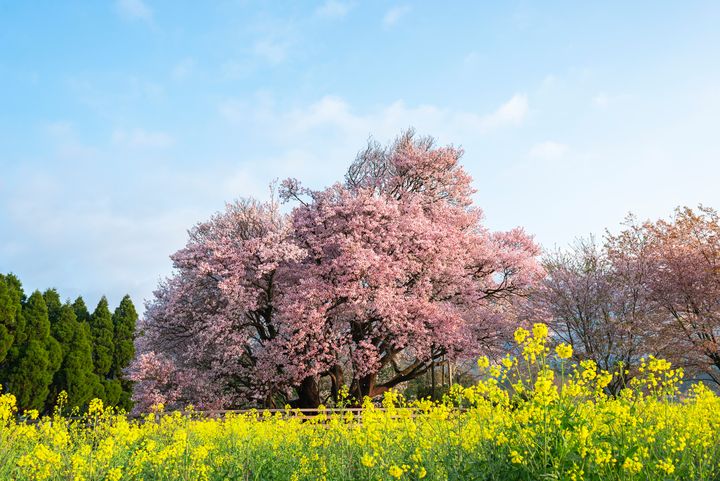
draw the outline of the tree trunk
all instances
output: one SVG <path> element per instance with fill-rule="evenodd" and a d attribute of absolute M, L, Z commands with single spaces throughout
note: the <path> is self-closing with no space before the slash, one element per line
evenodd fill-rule
<path fill-rule="evenodd" d="M 340 390 L 344 384 L 344 378 L 342 369 L 340 365 L 336 365 L 330 370 L 331 386 L 331 395 L 334 402 L 337 403 L 339 400 L 339 394 Z"/>
<path fill-rule="evenodd" d="M 321 404 L 318 380 L 314 377 L 306 377 L 297 388 L 298 398 L 290 404 L 293 407 L 303 409 L 315 409 Z"/>
<path fill-rule="evenodd" d="M 432 358 L 431 363 L 431 397 L 430 395 L 431 400 L 435 400 L 436 396 L 436 386 L 435 365 L 435 360 L 436 359 Z"/>
<path fill-rule="evenodd" d="M 443 356 L 440 362 L 441 370 L 441 379 L 440 386 L 443 387 L 445 386 L 445 372 L 446 364 L 445 357 Z"/>
<path fill-rule="evenodd" d="M 386 390 L 384 389 L 379 392 L 375 392 L 376 374 L 369 374 L 355 380 L 352 385 L 352 395 L 356 398 L 357 402 L 361 404 L 364 398 L 367 396 L 371 398 L 382 393 Z"/>

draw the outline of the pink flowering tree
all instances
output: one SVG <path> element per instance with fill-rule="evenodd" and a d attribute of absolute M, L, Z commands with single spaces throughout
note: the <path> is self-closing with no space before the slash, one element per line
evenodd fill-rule
<path fill-rule="evenodd" d="M 662 220 L 652 223 L 645 223 L 641 228 L 650 243 L 650 253 L 653 267 L 648 282 L 648 288 L 654 300 L 663 307 L 668 320 L 663 327 L 666 335 L 679 342 L 678 361 L 709 375 L 715 382 L 720 383 L 720 218 L 715 210 L 701 206 L 696 212 L 686 207 L 677 209 L 673 218 L 669 221 Z"/>
<path fill-rule="evenodd" d="M 136 383 L 134 392 L 137 409 L 144 410 L 158 401 L 173 407 L 191 403 L 204 408 L 216 408 L 253 403 L 270 403 L 274 394 L 287 391 L 289 382 L 282 368 L 284 356 L 280 349 L 277 307 L 283 292 L 293 283 L 294 272 L 287 266 L 303 257 L 303 252 L 292 242 L 285 218 L 279 212 L 275 201 L 265 204 L 254 201 L 241 201 L 227 206 L 226 211 L 192 228 L 187 246 L 171 256 L 177 273 L 158 287 L 139 327 L 140 335 L 137 341 L 137 355 L 131 367 L 131 377 Z"/>
<path fill-rule="evenodd" d="M 641 358 L 650 354 L 666 358 L 672 351 L 672 346 L 658 328 L 662 325 L 663 316 L 657 303 L 652 300 L 646 286 L 650 269 L 647 242 L 638 230 L 629 229 L 614 237 L 609 236 L 601 246 L 592 238 L 578 240 L 571 248 L 547 253 L 542 260 L 547 274 L 540 287 L 531 295 L 530 310 L 533 318 L 545 320 L 559 342 L 565 342 L 573 346 L 573 356 L 576 361 L 593 360 L 604 370 L 617 373 L 622 370 L 624 375 L 614 377 L 608 387 L 609 392 L 618 393 L 637 372 Z"/>
<path fill-rule="evenodd" d="M 668 359 L 692 374 L 701 374 L 720 383 L 720 219 L 716 211 L 701 207 L 697 212 L 687 208 L 678 209 L 671 220 L 639 222 L 631 215 L 618 235 L 607 235 L 602 247 L 591 241 L 580 242 L 568 251 L 551 253 L 544 258 L 547 276 L 528 304 L 534 317 L 546 317 L 556 336 L 572 345 L 576 360 L 592 359 L 605 370 L 617 370 L 621 361 L 626 380 L 636 374 L 642 358 L 651 355 Z M 618 377 L 608 387 L 616 392 L 623 387 L 624 380 Z"/>
<path fill-rule="evenodd" d="M 299 202 L 291 218 L 298 243 L 308 254 L 298 268 L 305 272 L 300 288 L 286 297 L 287 322 L 296 323 L 299 338 L 295 355 L 311 366 L 306 382 L 317 385 L 318 378 L 328 375 L 332 393 L 347 382 L 354 397 L 374 396 L 425 373 L 437 359 L 475 356 L 481 351 L 497 347 L 511 327 L 517 302 L 542 275 L 536 259 L 538 248 L 521 229 L 493 234 L 482 226 L 482 212 L 472 204 L 471 179 L 458 163 L 463 151 L 452 147 L 435 147 L 432 138 L 418 138 L 410 131 L 401 136 L 388 149 L 372 143 L 351 165 L 344 183 L 316 193 L 301 189 L 296 181 L 285 182 L 283 195 Z M 312 329 L 313 346 L 303 344 L 307 329 Z"/>
<path fill-rule="evenodd" d="M 277 206 L 247 202 L 230 206 L 226 212 L 193 229 L 188 247 L 172 256 L 178 273 L 159 288 L 154 301 L 149 303 L 133 376 L 139 385 L 139 407 L 170 393 L 173 401 L 224 405 L 288 402 L 301 407 L 315 407 L 324 401 L 324 393 L 337 398 L 340 388 L 347 385 L 356 399 L 374 396 L 423 374 L 440 358 L 469 357 L 498 347 L 511 329 L 519 303 L 544 274 L 536 259 L 539 249 L 521 229 L 491 233 L 482 224 L 482 212 L 473 206 L 471 180 L 459 163 L 462 151 L 452 147 L 436 147 L 431 138 L 418 138 L 410 130 L 386 148 L 372 143 L 353 162 L 344 182 L 321 191 L 304 190 L 296 180 L 285 181 L 280 196 L 297 204 L 287 220 L 277 212 Z M 157 376 L 159 362 L 171 364 L 179 372 L 192 372 L 198 384 L 189 388 L 169 384 Z"/>

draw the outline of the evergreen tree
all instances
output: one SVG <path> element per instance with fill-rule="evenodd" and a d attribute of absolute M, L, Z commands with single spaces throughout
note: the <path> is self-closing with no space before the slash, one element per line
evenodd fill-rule
<path fill-rule="evenodd" d="M 93 361 L 95 373 L 102 379 L 106 378 L 110 372 L 112 365 L 114 353 L 114 348 L 113 339 L 114 333 L 112 316 L 109 310 L 107 299 L 103 296 L 97 306 L 90 318 L 90 329 L 92 334 L 93 350 Z"/>
<path fill-rule="evenodd" d="M 52 409 L 61 391 L 68 392 L 68 405 L 84 407 L 93 397 L 99 397 L 107 404 L 131 408 L 132 384 L 122 376 L 134 355 L 134 333 L 138 315 L 129 297 L 125 296 L 113 315 L 109 309 L 107 299 L 103 296 L 91 316 L 82 297 L 78 297 L 72 304 L 62 302 L 56 289 L 48 289 L 42 294 L 36 290 L 27 301 L 20 282 L 14 275 L 0 275 L 0 381 L 5 391 L 16 394 L 19 409 Z"/>
<path fill-rule="evenodd" d="M 124 370 L 128 367 L 134 356 L 135 351 L 134 346 L 134 342 L 135 330 L 138 317 L 136 310 L 129 296 L 125 295 L 113 314 L 114 340 L 114 349 L 113 364 L 111 372 L 111 377 L 116 378 L 121 378 Z"/>
<path fill-rule="evenodd" d="M 111 406 L 119 406 L 120 402 L 123 397 L 123 388 L 119 379 L 106 379 L 102 381 L 104 395 L 103 400 L 104 404 Z M 124 408 L 126 406 L 120 406 Z"/>
<path fill-rule="evenodd" d="M 61 347 L 63 358 L 67 355 L 72 338 L 76 320 L 74 311 L 68 312 L 68 306 L 61 303 L 59 295 L 55 289 L 49 289 L 43 294 L 48 310 L 48 315 L 50 323 L 50 335 L 57 340 Z"/>
<path fill-rule="evenodd" d="M 94 349 L 93 342 L 93 338 L 89 322 L 81 322 L 78 320 L 79 329 L 83 332 L 79 335 L 77 343 L 83 347 L 81 350 L 82 353 L 80 357 L 82 358 L 90 372 L 90 376 L 88 376 L 88 385 L 91 386 L 90 391 L 90 399 L 94 398 L 105 399 L 104 390 L 100 377 L 96 374 L 94 369 L 93 354 Z M 84 354 L 87 347 L 89 355 Z"/>
<path fill-rule="evenodd" d="M 18 329 L 22 328 L 21 308 L 24 295 L 19 281 L 11 274 L 4 276 L 0 273 L 0 366 L 3 366 L 3 362 L 6 358 L 17 337 Z M 0 383 L 2 379 L 2 369 L 0 369 Z"/>
<path fill-rule="evenodd" d="M 114 337 L 114 349 L 113 364 L 111 369 L 110 378 L 120 380 L 121 389 L 119 405 L 127 410 L 131 408 L 132 383 L 124 375 L 124 371 L 129 365 L 135 355 L 134 342 L 135 332 L 138 315 L 129 295 L 125 295 L 113 315 Z"/>
<path fill-rule="evenodd" d="M 80 337 L 84 336 L 87 340 L 90 346 L 91 351 L 90 362 L 89 364 L 93 367 L 92 371 L 92 375 L 89 379 L 88 383 L 92 386 L 90 398 L 106 399 L 104 387 L 101 380 L 105 376 L 99 376 L 94 368 L 95 362 L 95 344 L 93 332 L 90 326 L 91 316 L 82 296 L 78 296 L 72 305 L 74 311 L 76 315 L 78 323 L 84 332 Z"/>
<path fill-rule="evenodd" d="M 56 289 L 52 288 L 45 291 L 43 295 L 48 311 L 48 316 L 50 324 L 50 334 L 51 338 L 50 342 L 52 346 L 50 350 L 53 356 L 51 361 L 55 371 L 59 370 L 64 358 L 67 354 L 69 348 L 68 346 L 73 334 L 74 323 L 67 321 L 68 312 L 64 314 L 64 320 L 62 310 L 63 304 Z M 49 402 L 54 404 L 56 397 L 53 395 Z M 55 344 L 52 340 L 57 341 Z"/>
<path fill-rule="evenodd" d="M 74 311 L 76 316 L 77 320 L 82 323 L 89 323 L 91 317 L 83 298 L 79 296 L 72 305 Z"/>
<path fill-rule="evenodd" d="M 52 327 L 57 321 L 60 314 L 60 310 L 62 306 L 62 302 L 59 294 L 56 289 L 52 288 L 46 290 L 43 294 L 44 299 L 48 310 L 48 317 L 50 322 L 51 328 L 51 336 L 52 334 Z"/>
<path fill-rule="evenodd" d="M 22 308 L 22 315 L 25 321 L 25 333 L 23 342 L 11 351 L 7 380 L 7 390 L 15 394 L 19 409 L 42 409 L 45 405 L 46 400 L 53 377 L 62 362 L 62 352 L 59 344 L 50 334 L 50 325 L 47 306 L 43 297 L 39 291 L 35 291 Z"/>
<path fill-rule="evenodd" d="M 67 384 L 63 367 L 67 356 L 70 351 L 72 339 L 74 334 L 73 331 L 77 322 L 73 311 L 60 303 L 60 297 L 55 289 L 49 289 L 43 294 L 48 310 L 48 315 L 50 322 L 50 334 L 60 345 L 62 361 L 61 362 L 61 367 L 55 374 L 52 382 L 49 388 L 49 392 L 46 402 L 46 409 L 51 410 L 57 400 L 57 396 L 62 390 L 66 390 Z"/>
<path fill-rule="evenodd" d="M 92 354 L 92 346 L 88 327 L 77 320 L 73 307 L 69 303 L 61 306 L 57 320 L 51 327 L 51 331 L 56 335 L 61 344 L 63 352 L 63 361 L 60 370 L 55 374 L 48 399 L 48 408 L 52 407 L 57 401 L 57 397 L 62 390 L 68 394 L 68 406 L 83 406 L 91 399 L 97 389 L 99 381 L 93 371 Z"/>

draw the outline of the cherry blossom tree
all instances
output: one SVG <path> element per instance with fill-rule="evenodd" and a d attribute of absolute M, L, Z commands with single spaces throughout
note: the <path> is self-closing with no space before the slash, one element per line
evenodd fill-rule
<path fill-rule="evenodd" d="M 386 148 L 373 142 L 357 156 L 344 181 L 319 192 L 303 188 L 297 180 L 284 181 L 280 197 L 297 204 L 288 218 L 279 213 L 277 202 L 240 201 L 191 231 L 188 245 L 172 257 L 177 274 L 161 285 L 147 308 L 132 372 L 140 410 L 155 402 L 231 406 L 253 403 L 269 405 L 287 401 L 298 407 L 315 407 L 324 401 L 325 385 L 334 398 L 345 385 L 357 399 L 374 396 L 426 372 L 438 359 L 467 357 L 498 347 L 512 327 L 519 302 L 544 273 L 536 260 L 540 250 L 521 229 L 493 233 L 482 225 L 482 211 L 473 206 L 471 180 L 460 164 L 461 149 L 436 146 L 431 138 L 419 138 L 410 130 Z"/>
<path fill-rule="evenodd" d="M 144 319 L 140 323 L 136 357 L 130 369 L 131 379 L 135 381 L 134 397 L 138 409 L 146 409 L 153 404 L 161 402 L 172 406 L 192 403 L 204 408 L 217 408 L 253 402 L 268 403 L 277 389 L 287 389 L 288 381 L 282 370 L 283 354 L 275 344 L 281 328 L 276 315 L 279 295 L 286 289 L 283 285 L 291 285 L 289 264 L 304 254 L 290 240 L 285 218 L 279 213 L 277 202 L 262 203 L 246 199 L 226 206 L 226 211 L 192 228 L 187 246 L 171 256 L 177 274 L 161 284 L 146 307 Z"/>
<path fill-rule="evenodd" d="M 546 316 L 556 335 L 573 346 L 576 359 L 593 359 L 604 369 L 615 370 L 619 361 L 630 370 L 629 377 L 633 376 L 641 358 L 652 354 L 669 360 L 693 374 L 704 374 L 720 384 L 720 220 L 716 211 L 701 206 L 697 212 L 687 208 L 679 208 L 671 219 L 641 222 L 631 216 L 617 235 L 607 235 L 602 247 L 591 241 L 581 242 L 569 251 L 551 253 L 544 258 L 547 276 L 529 304 L 533 317 Z M 616 382 L 609 387 L 616 390 L 623 386 Z"/>
<path fill-rule="evenodd" d="M 542 274 L 536 258 L 540 250 L 521 229 L 493 234 L 482 226 L 482 212 L 472 204 L 471 179 L 458 163 L 463 151 L 453 147 L 436 148 L 431 138 L 418 138 L 409 130 L 386 149 L 372 142 L 349 168 L 345 183 L 316 193 L 301 189 L 296 181 L 286 182 L 283 196 L 300 201 L 292 217 L 296 238 L 308 255 L 298 267 L 305 272 L 300 289 L 286 298 L 288 321 L 301 326 L 312 326 L 315 351 L 298 339 L 294 356 L 313 366 L 312 379 L 329 374 L 333 392 L 347 381 L 354 397 L 374 396 L 424 373 L 440 358 L 478 355 L 480 351 L 497 347 L 514 318 L 514 303 Z"/>
<path fill-rule="evenodd" d="M 671 337 L 682 342 L 676 353 L 682 362 L 707 374 L 720 384 L 720 219 L 716 210 L 700 206 L 697 212 L 689 208 L 678 208 L 670 221 L 660 220 L 643 224 L 641 229 L 649 240 L 652 270 L 648 285 L 649 290 L 655 301 L 661 305 L 671 320 L 668 332 Z"/>
<path fill-rule="evenodd" d="M 550 252 L 542 258 L 547 274 L 540 288 L 533 294 L 530 311 L 533 318 L 546 320 L 559 342 L 565 342 L 573 346 L 573 356 L 576 361 L 590 359 L 603 369 L 612 372 L 623 371 L 623 376 L 616 376 L 608 387 L 608 391 L 616 393 L 636 374 L 642 357 L 651 354 L 665 358 L 673 350 L 667 338 L 659 330 L 663 317 L 647 289 L 649 262 L 646 242 L 643 235 L 636 229 L 629 229 L 616 236 L 608 236 L 602 246 L 593 238 L 579 240 L 569 249 Z"/>

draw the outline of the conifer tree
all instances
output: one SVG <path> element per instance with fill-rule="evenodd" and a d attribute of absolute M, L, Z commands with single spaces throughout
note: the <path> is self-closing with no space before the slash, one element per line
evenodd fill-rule
<path fill-rule="evenodd" d="M 105 401 L 106 397 L 104 387 L 102 383 L 104 376 L 99 376 L 95 367 L 95 339 L 92 330 L 90 326 L 91 316 L 85 303 L 82 297 L 80 296 L 73 302 L 72 306 L 77 318 L 78 323 L 85 333 L 83 334 L 88 341 L 91 349 L 91 359 L 90 363 L 93 367 L 91 376 L 89 382 L 92 386 L 92 391 L 91 398 L 96 397 Z"/>
<path fill-rule="evenodd" d="M 57 397 L 62 390 L 68 394 L 68 406 L 83 406 L 91 399 L 97 389 L 99 382 L 93 371 L 92 356 L 92 346 L 89 336 L 89 329 L 77 320 L 73 307 L 68 303 L 60 307 L 57 319 L 51 326 L 51 332 L 55 334 L 63 349 L 63 360 L 60 370 L 55 374 L 47 402 L 49 409 L 57 402 Z"/>
<path fill-rule="evenodd" d="M 51 328 L 51 335 L 53 335 L 53 330 L 52 326 L 57 322 L 60 312 L 62 306 L 62 302 L 59 294 L 55 288 L 50 288 L 43 293 L 43 297 L 45 301 L 48 311 L 48 316 Z"/>
<path fill-rule="evenodd" d="M 112 366 L 114 351 L 113 337 L 114 335 L 112 316 L 109 310 L 107 299 L 103 296 L 99 302 L 95 310 L 91 316 L 89 322 L 92 335 L 93 349 L 93 361 L 95 373 L 102 379 L 105 379 L 108 375 Z"/>
<path fill-rule="evenodd" d="M 89 322 L 82 322 L 78 319 L 79 330 L 83 332 L 78 337 L 77 341 L 80 351 L 79 358 L 83 360 L 90 373 L 87 379 L 88 386 L 91 386 L 89 398 L 99 398 L 104 400 L 104 389 L 100 378 L 95 372 L 93 358 L 93 338 Z"/>
<path fill-rule="evenodd" d="M 5 276 L 0 273 L 0 366 L 3 366 L 6 358 L 18 334 L 18 330 L 22 328 L 21 308 L 24 295 L 19 281 L 11 274 Z M 0 369 L 0 381 L 2 378 L 2 369 Z"/>
<path fill-rule="evenodd" d="M 123 398 L 123 389 L 120 380 L 116 379 L 106 379 L 102 381 L 103 393 L 103 401 L 105 405 L 112 406 L 119 406 L 122 398 Z"/>
<path fill-rule="evenodd" d="M 113 364 L 111 374 L 113 378 L 121 378 L 124 370 L 129 364 L 134 356 L 134 336 L 138 315 L 129 295 L 125 295 L 113 314 L 114 340 L 114 351 Z"/>
<path fill-rule="evenodd" d="M 43 297 L 39 291 L 35 291 L 22 308 L 22 315 L 25 321 L 25 335 L 22 343 L 13 350 L 7 377 L 7 391 L 15 394 L 19 409 L 42 409 L 45 405 L 51 382 L 62 361 L 62 352 L 59 344 L 50 334 L 50 325 L 47 306 Z"/>
<path fill-rule="evenodd" d="M 62 367 L 67 356 L 71 348 L 71 343 L 76 322 L 75 315 L 71 308 L 69 310 L 61 303 L 59 295 L 55 289 L 48 289 L 42 294 L 48 309 L 48 316 L 50 324 L 50 335 L 58 342 L 61 352 L 61 368 L 54 374 L 53 378 L 46 401 L 46 409 L 51 410 L 57 400 L 57 397 L 61 390 L 65 390 L 67 383 L 64 377 L 64 371 Z"/>
<path fill-rule="evenodd" d="M 72 305 L 74 311 L 76 316 L 77 320 L 82 323 L 89 323 L 91 317 L 83 298 L 79 296 Z"/>
<path fill-rule="evenodd" d="M 124 374 L 125 369 L 129 366 L 135 354 L 134 343 L 135 332 L 138 316 L 134 305 L 129 295 L 125 295 L 116 309 L 113 314 L 114 338 L 114 349 L 113 364 L 111 370 L 111 378 L 119 380 L 121 388 L 119 403 L 120 406 L 128 410 L 131 408 L 132 384 Z"/>

